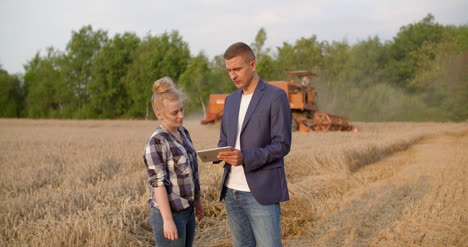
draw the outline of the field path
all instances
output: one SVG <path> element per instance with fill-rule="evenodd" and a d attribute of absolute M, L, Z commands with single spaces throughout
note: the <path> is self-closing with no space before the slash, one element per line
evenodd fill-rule
<path fill-rule="evenodd" d="M 341 203 L 334 212 L 314 223 L 312 227 L 300 240 L 289 242 L 287 246 L 466 246 L 468 233 L 467 210 L 467 198 L 468 131 L 457 135 L 444 135 L 425 138 L 405 151 L 397 153 L 390 157 L 356 171 L 350 178 L 361 181 L 360 185 L 353 188 L 344 194 Z M 390 171 L 392 175 L 380 180 L 365 179 L 377 173 Z"/>

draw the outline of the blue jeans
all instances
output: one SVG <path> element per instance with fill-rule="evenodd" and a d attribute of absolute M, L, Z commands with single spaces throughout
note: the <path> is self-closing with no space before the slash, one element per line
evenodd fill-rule
<path fill-rule="evenodd" d="M 260 205 L 253 196 L 251 192 L 246 192 L 238 191 L 227 188 L 225 199 L 225 206 L 228 217 L 228 221 L 234 247 L 254 247 L 258 245 L 260 247 L 278 247 L 282 246 L 281 241 L 281 224 L 280 219 L 281 211 L 279 203 L 268 205 Z"/>
<path fill-rule="evenodd" d="M 149 220 L 155 236 L 156 243 L 156 247 L 191 247 L 193 243 L 195 232 L 195 219 L 194 208 L 190 207 L 186 209 L 179 212 L 172 212 L 173 218 L 177 229 L 178 235 L 178 240 L 169 240 L 164 237 L 163 220 L 159 209 L 151 206 L 150 216 Z"/>

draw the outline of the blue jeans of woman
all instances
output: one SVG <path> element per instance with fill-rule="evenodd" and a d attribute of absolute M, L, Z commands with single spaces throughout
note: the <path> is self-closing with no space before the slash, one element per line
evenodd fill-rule
<path fill-rule="evenodd" d="M 194 208 L 190 207 L 184 210 L 177 212 L 172 212 L 173 218 L 177 229 L 178 235 L 178 240 L 170 240 L 165 238 L 164 235 L 163 222 L 161 214 L 159 208 L 152 207 L 149 220 L 155 236 L 156 243 L 156 247 L 191 247 L 193 243 L 195 232 L 195 219 Z"/>
<path fill-rule="evenodd" d="M 228 217 L 228 221 L 234 247 L 253 247 L 257 246 L 262 247 L 278 247 L 282 246 L 281 241 L 281 224 L 280 219 L 281 211 L 279 203 L 275 204 L 265 205 L 260 204 L 253 196 L 251 192 L 245 192 L 233 190 L 228 188 L 224 199 L 226 210 Z"/>

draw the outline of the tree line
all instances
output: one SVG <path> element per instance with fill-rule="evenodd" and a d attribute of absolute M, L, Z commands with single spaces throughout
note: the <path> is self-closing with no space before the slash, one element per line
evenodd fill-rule
<path fill-rule="evenodd" d="M 292 43 L 285 42 L 274 49 L 264 47 L 267 36 L 265 29 L 260 29 L 251 45 L 257 57 L 257 70 L 263 80 L 286 80 L 286 71 L 309 70 L 319 75 L 311 80 L 318 92 L 318 103 L 320 111 L 346 116 L 355 121 L 459 121 L 468 119 L 468 24 L 460 26 L 442 25 L 436 22 L 433 15 L 429 14 L 420 21 L 403 26 L 391 41 L 382 42 L 377 35 L 351 44 L 347 41 L 319 41 L 316 35 L 301 38 Z M 149 34 L 141 38 L 134 33 L 128 32 L 110 37 L 106 31 L 87 25 L 73 32 L 64 52 L 49 46 L 44 53 L 37 52 L 24 66 L 25 74 L 10 74 L 0 67 L 0 117 L 22 118 L 137 119 L 152 117 L 150 101 L 152 82 L 163 76 L 170 76 L 184 90 L 188 97 L 185 106 L 187 113 L 198 111 L 212 93 L 229 93 L 236 90 L 225 71 L 222 55 L 210 59 L 202 52 L 192 57 L 188 44 L 177 31 L 167 32 L 157 35 Z"/>

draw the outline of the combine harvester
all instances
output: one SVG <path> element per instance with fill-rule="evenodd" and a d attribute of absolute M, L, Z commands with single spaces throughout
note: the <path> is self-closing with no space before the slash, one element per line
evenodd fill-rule
<path fill-rule="evenodd" d="M 352 131 L 356 132 L 357 130 L 348 119 L 338 116 L 326 113 L 318 113 L 318 107 L 315 101 L 317 93 L 310 81 L 314 77 L 318 75 L 308 71 L 293 71 L 288 73 L 288 81 L 268 81 L 267 83 L 280 88 L 284 90 L 288 96 L 289 101 L 292 112 L 293 122 L 292 121 L 293 131 L 306 132 L 310 133 L 315 132 L 340 131 Z M 203 124 L 213 123 L 222 119 L 224 108 L 224 102 L 228 94 L 211 94 L 209 98 L 209 103 L 206 112 L 206 118 L 200 122 Z M 294 81 L 293 78 L 299 78 L 299 81 Z"/>

